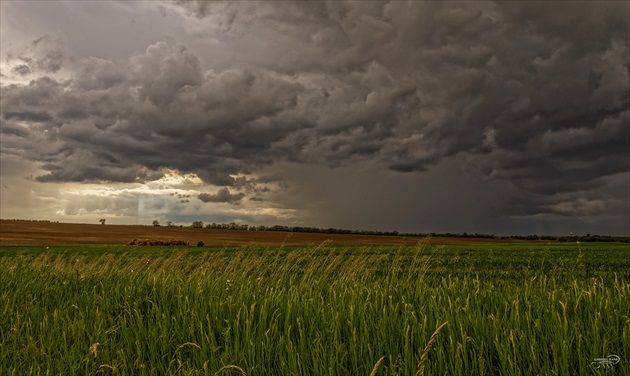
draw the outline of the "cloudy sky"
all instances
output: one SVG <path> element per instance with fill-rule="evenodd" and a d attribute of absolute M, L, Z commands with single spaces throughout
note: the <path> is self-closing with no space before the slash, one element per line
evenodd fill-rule
<path fill-rule="evenodd" d="M 1 107 L 0 111 L 1 217 L 95 223 L 102 217 L 112 224 L 150 224 L 154 219 L 188 225 L 193 221 L 292 225 L 415 232 L 478 232 L 500 234 L 597 234 L 630 235 L 630 160 L 629 1 L 483 2 L 388 1 L 352 2 L 228 2 L 2 1 L 0 5 L 1 49 Z"/>

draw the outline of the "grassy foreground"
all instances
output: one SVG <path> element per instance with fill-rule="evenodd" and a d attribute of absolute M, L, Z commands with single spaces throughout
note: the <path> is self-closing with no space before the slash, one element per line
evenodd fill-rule
<path fill-rule="evenodd" d="M 630 375 L 630 251 L 627 244 L 575 244 L 441 247 L 418 246 L 390 247 L 330 247 L 325 244 L 310 248 L 84 247 L 0 247 L 0 375 L 48 374 L 199 375 L 227 374 L 270 375 L 578 375 L 603 374 Z M 613 354 L 618 355 L 620 361 L 609 369 L 592 363 Z"/>

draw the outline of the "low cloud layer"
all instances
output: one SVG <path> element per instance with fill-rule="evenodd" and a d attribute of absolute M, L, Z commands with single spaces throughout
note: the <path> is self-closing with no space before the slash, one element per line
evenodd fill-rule
<path fill-rule="evenodd" d="M 197 196 L 202 202 L 226 203 L 235 204 L 239 202 L 245 195 L 244 193 L 240 193 L 234 194 L 230 193 L 229 188 L 221 188 L 216 194 L 202 193 Z"/>
<path fill-rule="evenodd" d="M 268 200 L 261 176 L 283 162 L 305 166 L 366 169 L 396 174 L 426 174 L 449 158 L 463 161 L 461 171 L 489 184 L 507 182 L 516 188 L 503 198 L 506 204 L 496 212 L 503 216 L 599 216 L 628 205 L 628 198 L 609 193 L 610 181 L 627 181 L 630 167 L 629 51 L 629 4 L 621 2 L 576 3 L 412 2 L 270 2 L 264 3 L 187 1 L 160 5 L 159 12 L 166 26 L 180 22 L 186 27 L 160 31 L 169 35 L 122 59 L 68 53 L 79 49 L 63 39 L 44 34 L 5 54 L 0 121 L 2 153 L 38 163 L 43 172 L 33 178 L 39 182 L 93 182 L 142 183 L 159 180 L 170 170 L 197 175 L 204 183 L 221 189 L 196 196 L 205 203 L 236 203 Z M 286 177 L 278 176 L 267 180 L 282 184 Z M 276 205 L 288 205 L 288 201 L 276 196 Z"/>

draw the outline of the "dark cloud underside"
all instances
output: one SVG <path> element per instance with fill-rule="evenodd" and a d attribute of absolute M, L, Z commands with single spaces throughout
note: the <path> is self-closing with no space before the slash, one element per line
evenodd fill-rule
<path fill-rule="evenodd" d="M 233 176 L 251 174 L 280 162 L 323 164 L 332 167 L 363 166 L 403 173 L 425 173 L 445 159 L 463 155 L 467 172 L 487 179 L 511 182 L 523 191 L 508 211 L 520 215 L 606 211 L 613 201 L 598 192 L 605 178 L 628 172 L 630 168 L 629 49 L 629 3 L 623 2 L 243 2 L 185 1 L 163 9 L 167 18 L 183 10 L 199 28 L 195 43 L 157 42 L 123 62 L 94 57 L 70 58 L 62 41 L 46 36 L 33 41 L 27 49 L 13 55 L 15 76 L 39 74 L 31 83 L 2 86 L 2 152 L 40 163 L 46 174 L 36 177 L 41 182 L 76 182 L 91 181 L 136 182 L 156 180 L 168 169 L 197 174 L 205 183 L 241 188 Z M 202 193 L 198 198 L 205 202 L 237 203 L 244 197 L 225 188 L 216 194 Z M 73 73 L 68 80 L 57 79 L 51 74 L 65 68 Z M 254 191 L 251 200 L 263 200 Z"/>

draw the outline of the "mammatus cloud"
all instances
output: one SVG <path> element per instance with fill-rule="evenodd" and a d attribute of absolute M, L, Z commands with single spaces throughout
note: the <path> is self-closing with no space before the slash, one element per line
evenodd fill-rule
<path fill-rule="evenodd" d="M 224 188 L 215 194 L 202 193 L 197 197 L 204 202 L 241 202 L 243 189 L 253 202 L 265 198 L 264 182 L 253 183 L 253 175 L 279 163 L 365 168 L 398 173 L 425 173 L 451 158 L 465 160 L 465 172 L 490 182 L 510 182 L 520 191 L 501 215 L 593 215 L 609 211 L 619 199 L 601 191 L 613 177 L 628 174 L 630 145 L 628 4 L 620 2 L 576 3 L 414 2 L 223 2 L 185 1 L 162 6 L 165 19 L 181 19 L 194 37 L 181 43 L 159 41 L 124 61 L 69 56 L 64 44 L 51 37 L 39 38 L 13 55 L 13 76 L 37 75 L 30 83 L 2 85 L 1 152 L 39 163 L 45 173 L 34 179 L 44 182 L 145 182 L 159 180 L 169 170 L 198 175 L 205 183 Z M 61 67 L 73 73 L 64 80 L 53 76 Z"/>

